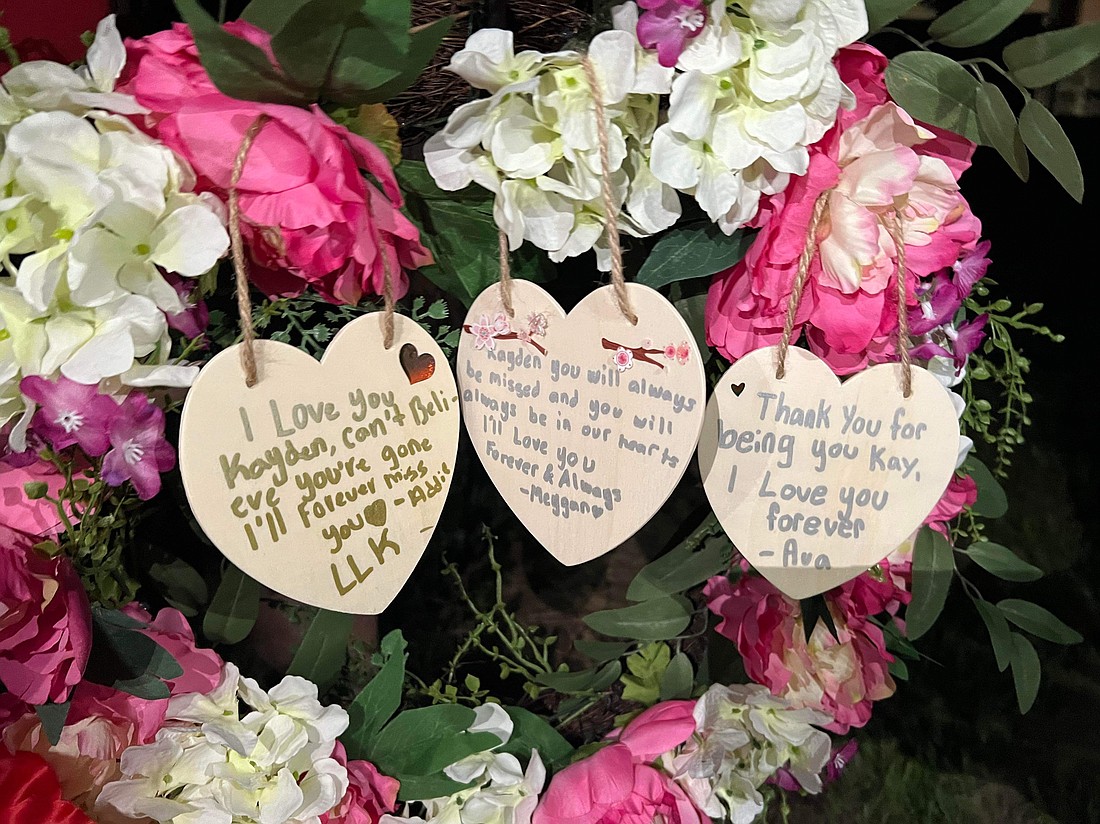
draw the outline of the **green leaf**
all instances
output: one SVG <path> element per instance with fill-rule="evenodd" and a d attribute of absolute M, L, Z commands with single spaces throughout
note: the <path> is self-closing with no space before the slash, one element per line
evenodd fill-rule
<path fill-rule="evenodd" d="M 942 611 L 950 587 L 954 564 L 951 544 L 938 532 L 925 526 L 920 532 L 915 543 L 912 566 L 912 597 L 906 613 L 907 636 L 911 640 L 917 640 L 932 627 Z"/>
<path fill-rule="evenodd" d="M 362 689 L 349 708 L 349 727 L 341 738 L 351 759 L 363 759 L 368 757 L 371 743 L 383 726 L 397 710 L 401 703 L 407 658 L 406 643 L 400 630 L 393 630 L 383 638 L 380 645 L 381 667 L 369 683 Z"/>
<path fill-rule="evenodd" d="M 300 105 L 311 102 L 311 98 L 294 87 L 273 67 L 265 53 L 258 47 L 224 30 L 202 7 L 196 0 L 175 0 L 176 7 L 191 30 L 203 64 L 215 86 L 227 96 L 243 100 Z"/>
<path fill-rule="evenodd" d="M 565 672 L 541 673 L 535 677 L 535 682 L 559 692 L 570 694 L 597 691 L 603 690 L 618 679 L 622 671 L 622 664 L 617 660 L 613 660 L 598 668 L 592 668 L 575 672 Z"/>
<path fill-rule="evenodd" d="M 443 40 L 447 36 L 455 21 L 454 15 L 442 18 L 411 34 L 409 46 L 401 70 L 395 77 L 372 89 L 362 97 L 364 102 L 385 102 L 404 91 L 416 82 L 426 67 L 430 64 Z"/>
<path fill-rule="evenodd" d="M 273 33 L 270 44 L 278 66 L 313 98 L 319 97 L 351 18 L 361 7 L 361 0 L 311 0 L 298 8 L 278 31 Z"/>
<path fill-rule="evenodd" d="M 683 592 L 704 581 L 725 571 L 729 563 L 733 546 L 725 536 L 717 536 L 707 540 L 697 552 L 688 547 L 678 547 L 643 567 L 627 587 L 626 598 L 631 601 L 638 602 Z"/>
<path fill-rule="evenodd" d="M 355 619 L 354 615 L 321 609 L 314 617 L 288 669 L 287 674 L 301 676 L 315 683 L 323 690 L 332 684 L 339 675 L 347 658 L 347 644 Z"/>
<path fill-rule="evenodd" d="M 176 558 L 167 563 L 154 563 L 150 568 L 150 577 L 161 586 L 164 598 L 172 606 L 188 617 L 196 617 L 209 601 L 209 593 L 204 579 L 193 567 L 180 559 Z"/>
<path fill-rule="evenodd" d="M 716 224 L 710 222 L 698 226 L 673 229 L 664 235 L 656 244 L 638 272 L 637 281 L 655 289 L 673 282 L 701 277 L 708 277 L 731 267 L 743 258 L 755 236 L 755 232 L 744 230 L 737 231 L 731 236 L 726 236 Z"/>
<path fill-rule="evenodd" d="M 444 773 L 440 772 L 433 775 L 424 776 L 418 775 L 403 775 L 400 782 L 399 798 L 404 801 L 448 797 L 462 790 L 467 786 L 448 778 Z"/>
<path fill-rule="evenodd" d="M 279 32 L 297 11 L 312 0 L 252 0 L 240 14 L 240 19 L 247 21 L 271 34 Z"/>
<path fill-rule="evenodd" d="M 994 652 L 999 672 L 1004 672 L 1011 662 L 1012 654 L 1012 633 L 1004 616 L 993 604 L 981 599 L 974 599 L 973 603 L 986 626 Z"/>
<path fill-rule="evenodd" d="M 67 701 L 60 703 L 46 703 L 33 706 L 41 722 L 43 731 L 51 745 L 55 746 L 59 743 L 60 737 L 69 713 L 71 701 Z"/>
<path fill-rule="evenodd" d="M 896 659 L 888 664 L 888 670 L 895 679 L 906 681 L 910 678 L 907 665 L 902 659 Z"/>
<path fill-rule="evenodd" d="M 1008 510 L 1008 503 L 1005 491 L 986 465 L 974 456 L 970 455 L 963 464 L 963 468 L 973 479 L 977 486 L 978 493 L 977 498 L 971 509 L 974 514 L 989 518 L 1001 518 Z"/>
<path fill-rule="evenodd" d="M 992 574 L 1005 580 L 1020 582 L 1028 582 L 1037 580 L 1043 576 L 1043 571 L 1021 559 L 1007 547 L 986 541 L 972 543 L 964 552 L 980 566 Z"/>
<path fill-rule="evenodd" d="M 586 656 L 598 662 L 603 662 L 618 658 L 625 654 L 631 645 L 627 642 L 612 642 L 584 639 L 579 639 L 574 642 L 574 648 Z"/>
<path fill-rule="evenodd" d="M 997 608 L 1012 624 L 1036 636 L 1055 643 L 1066 645 L 1081 643 L 1083 639 L 1080 633 L 1068 626 L 1046 609 L 1034 603 L 1018 599 L 1005 599 L 997 603 Z"/>
<path fill-rule="evenodd" d="M 508 741 L 499 751 L 509 753 L 525 761 L 529 758 L 532 750 L 537 749 L 543 762 L 548 765 L 565 762 L 574 751 L 572 745 L 543 718 L 525 709 L 517 707 L 503 707 L 515 725 L 512 734 Z"/>
<path fill-rule="evenodd" d="M 663 643 L 649 643 L 626 659 L 627 674 L 623 674 L 621 679 L 624 685 L 622 696 L 626 700 L 639 702 L 648 706 L 655 704 L 660 696 L 661 679 L 670 664 L 671 654 L 669 646 Z"/>
<path fill-rule="evenodd" d="M 897 103 L 916 119 L 950 130 L 975 142 L 980 140 L 976 109 L 976 96 L 979 85 L 978 80 L 962 66 L 948 57 L 928 51 L 911 51 L 899 55 L 890 62 L 885 73 L 886 84 L 891 95 Z"/>
<path fill-rule="evenodd" d="M 168 697 L 168 689 L 162 680 L 176 678 L 183 674 L 183 668 L 167 650 L 140 630 L 145 625 L 122 613 L 94 606 L 92 610 L 92 647 L 95 653 L 90 658 L 84 674 L 86 680 L 142 697 L 163 698 Z"/>
<path fill-rule="evenodd" d="M 707 292 L 705 290 L 698 294 L 673 300 L 673 305 L 683 318 L 693 336 L 698 347 L 704 364 L 711 358 L 713 353 L 707 342 L 706 333 L 706 314 Z"/>
<path fill-rule="evenodd" d="M 682 634 L 687 628 L 691 620 L 692 606 L 688 600 L 679 595 L 646 601 L 623 608 L 599 611 L 584 617 L 584 624 L 606 636 L 645 641 L 669 640 Z"/>
<path fill-rule="evenodd" d="M 34 481 L 23 483 L 24 493 L 28 500 L 39 500 L 45 498 L 49 492 L 48 484 L 42 481 Z"/>
<path fill-rule="evenodd" d="M 411 10 L 408 2 L 385 0 L 371 0 L 364 9 L 364 14 L 349 27 L 334 59 L 326 90 L 327 96 L 341 103 L 354 105 L 365 102 L 377 102 L 366 98 L 365 93 L 393 80 L 402 74 L 410 47 L 409 31 Z"/>
<path fill-rule="evenodd" d="M 944 45 L 955 48 L 971 47 L 986 42 L 999 34 L 1018 18 L 1031 4 L 1031 0 L 964 0 L 934 20 L 929 27 L 929 35 Z"/>
<path fill-rule="evenodd" d="M 982 82 L 979 87 L 976 99 L 976 107 L 979 129 L 983 144 L 992 146 L 1023 181 L 1027 181 L 1029 174 L 1028 155 L 1019 132 L 1016 117 L 1003 93 L 994 83 Z"/>
<path fill-rule="evenodd" d="M 202 623 L 204 635 L 213 642 L 232 644 L 242 641 L 250 634 L 257 618 L 259 609 L 260 585 L 232 564 L 228 564 Z"/>
<path fill-rule="evenodd" d="M 158 678 L 146 672 L 132 679 L 116 680 L 112 686 L 119 691 L 124 692 L 145 700 L 159 700 L 168 699 L 171 694 L 168 685 Z"/>
<path fill-rule="evenodd" d="M 1011 635 L 1012 649 L 1011 664 L 1020 713 L 1025 715 L 1033 705 L 1037 695 L 1041 680 L 1041 663 L 1033 646 L 1024 636 L 1014 633 Z"/>
<path fill-rule="evenodd" d="M 1030 88 L 1038 88 L 1048 86 L 1086 66 L 1100 56 L 1100 20 L 1088 24 L 1044 33 L 1021 39 L 1007 46 L 1003 52 L 1003 59 L 1006 66 L 1020 83 Z"/>
<path fill-rule="evenodd" d="M 694 684 L 694 673 L 690 658 L 682 651 L 673 656 L 661 678 L 660 685 L 660 696 L 661 701 L 668 700 L 685 699 L 690 697 Z"/>
<path fill-rule="evenodd" d="M 918 4 L 921 0 L 866 0 L 865 4 L 867 12 L 869 26 L 868 31 L 872 33 L 877 31 L 904 14 Z"/>
<path fill-rule="evenodd" d="M 1035 98 L 1029 98 L 1020 114 L 1019 127 L 1024 144 L 1078 203 L 1082 202 L 1084 191 L 1084 180 L 1081 167 L 1072 144 L 1054 115 Z"/>

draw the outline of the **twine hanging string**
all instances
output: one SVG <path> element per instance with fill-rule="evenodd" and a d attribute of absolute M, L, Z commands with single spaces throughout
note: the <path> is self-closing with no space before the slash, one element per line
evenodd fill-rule
<path fill-rule="evenodd" d="M 776 378 L 781 380 L 786 374 L 786 360 L 796 320 L 796 316 L 809 275 L 811 264 L 817 249 L 817 234 L 832 190 L 825 190 L 817 199 L 807 231 L 806 241 L 799 259 L 798 267 L 787 307 L 783 332 L 777 349 Z M 895 246 L 897 259 L 896 274 L 898 313 L 897 349 L 902 369 L 902 382 L 903 396 L 908 399 L 912 393 L 912 367 L 909 349 L 909 334 L 906 283 L 906 265 L 902 211 L 896 208 L 891 219 L 881 219 Z"/>
<path fill-rule="evenodd" d="M 261 114 L 250 125 L 243 138 L 234 161 L 228 194 L 228 218 L 232 255 L 236 284 L 236 297 L 242 334 L 241 361 L 247 387 L 252 388 L 258 381 L 256 356 L 254 347 L 255 333 L 252 317 L 252 306 L 249 289 L 249 279 L 242 238 L 238 187 L 249 151 L 258 134 L 268 119 L 267 115 Z"/>
<path fill-rule="evenodd" d="M 602 92 L 592 63 L 588 55 L 584 55 L 582 59 L 583 70 L 592 94 L 594 103 L 601 174 L 602 194 L 606 216 L 606 228 L 611 257 L 611 282 L 616 300 L 623 315 L 634 325 L 638 323 L 638 318 L 631 305 L 625 282 L 620 235 L 618 226 L 619 208 L 612 185 L 609 152 L 609 140 L 607 128 L 607 115 Z"/>
<path fill-rule="evenodd" d="M 390 264 L 383 248 L 376 241 L 376 248 L 382 259 L 384 282 L 383 292 L 384 310 L 382 321 L 384 350 L 388 350 L 392 347 L 395 333 L 395 302 Z"/>
<path fill-rule="evenodd" d="M 503 230 L 499 230 L 499 257 L 500 291 L 502 303 L 509 317 L 513 319 L 515 315 L 512 294 L 512 281 L 510 269 L 510 260 L 509 241 L 507 235 Z"/>

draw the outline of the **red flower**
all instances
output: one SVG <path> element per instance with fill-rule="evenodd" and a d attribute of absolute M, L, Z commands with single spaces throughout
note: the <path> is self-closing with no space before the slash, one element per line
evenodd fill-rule
<path fill-rule="evenodd" d="M 60 788 L 57 777 L 43 758 L 37 754 L 25 752 L 11 754 L 4 748 L 0 746 L 0 808 L 4 812 L 3 824 L 94 824 L 92 819 L 70 802 L 60 798 Z"/>

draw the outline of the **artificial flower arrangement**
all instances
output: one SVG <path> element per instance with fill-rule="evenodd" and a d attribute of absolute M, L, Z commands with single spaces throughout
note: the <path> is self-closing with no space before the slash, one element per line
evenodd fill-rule
<path fill-rule="evenodd" d="M 983 536 L 983 520 L 1004 514 L 1003 475 L 1026 418 L 1027 397 L 1011 332 L 1039 329 L 1002 299 L 990 302 L 990 249 L 959 185 L 978 143 L 991 146 L 1023 177 L 1030 150 L 1078 200 L 1084 183 L 1071 146 L 1053 116 L 1026 90 L 1051 84 L 1097 56 L 1095 28 L 1059 30 L 1010 45 L 996 70 L 1025 101 L 1018 114 L 976 64 L 923 48 L 890 59 L 861 40 L 915 4 L 870 0 L 641 0 L 618 5 L 583 50 L 517 51 L 509 30 L 473 30 L 447 66 L 476 90 L 423 145 L 423 162 L 402 157 L 384 103 L 416 81 L 455 19 L 413 27 L 407 2 L 253 1 L 240 20 L 220 25 L 192 0 L 176 2 L 186 24 L 124 44 L 111 17 L 100 23 L 82 66 L 21 63 L 0 80 L 0 423 L 4 424 L 0 480 L 0 795 L 27 813 L 18 821 L 555 824 L 753 822 L 787 795 L 816 794 L 838 778 L 876 704 L 893 695 L 958 576 L 1026 713 L 1039 691 L 1039 662 L 1028 635 L 1064 644 L 1081 638 L 1042 606 L 1020 599 L 985 602 L 970 575 L 1033 582 L 1043 572 Z M 438 678 L 409 671 L 408 627 L 393 628 L 364 655 L 345 616 L 283 605 L 309 623 L 288 671 L 265 689 L 233 663 L 257 623 L 262 587 L 231 565 L 219 565 L 178 491 L 174 437 L 181 401 L 205 360 L 234 341 L 228 272 L 232 207 L 250 264 L 258 328 L 319 356 L 334 327 L 371 309 L 387 286 L 450 352 L 462 332 L 440 322 L 496 280 L 497 237 L 513 254 L 513 277 L 545 279 L 548 266 L 592 251 L 598 270 L 611 263 L 607 189 L 619 230 L 648 252 L 636 278 L 666 292 L 705 344 L 712 384 L 729 362 L 779 340 L 808 230 L 814 250 L 793 336 L 844 376 L 899 358 L 897 294 L 904 294 L 909 356 L 954 389 L 963 432 L 956 473 L 923 529 L 869 571 L 818 598 L 794 601 L 752 570 L 708 512 L 673 548 L 653 547 L 624 594 L 632 604 L 583 617 L 603 639 L 578 639 L 568 666 L 554 638 L 518 619 L 505 601 L 492 532 L 465 529 L 460 540 L 488 555 L 497 601 L 485 611 L 456 563 L 443 569 L 476 620 Z M 1002 32 L 1023 4 L 967 0 L 930 24 L 931 43 L 970 48 Z M 170 509 L 196 532 L 183 550 L 139 536 Z M 732 645 L 747 681 L 711 683 L 707 646 Z M 240 145 L 258 116 L 273 126 L 257 133 L 247 166 L 233 172 Z M 477 324 L 477 347 L 492 348 L 506 317 Z M 609 119 L 603 139 L 592 126 L 593 77 Z M 905 215 L 902 243 L 878 218 L 889 208 Z M 547 321 L 533 316 L 516 335 L 535 344 Z M 675 340 L 659 353 L 683 364 L 689 348 Z M 500 671 L 490 690 L 473 671 L 479 662 Z M 1002 414 L 990 404 L 984 384 L 1011 399 Z"/>

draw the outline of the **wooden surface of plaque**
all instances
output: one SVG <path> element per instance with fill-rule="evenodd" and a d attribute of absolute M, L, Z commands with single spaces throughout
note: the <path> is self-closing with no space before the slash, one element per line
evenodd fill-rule
<path fill-rule="evenodd" d="M 691 333 L 677 311 L 660 293 L 639 284 L 626 284 L 637 325 L 632 324 L 620 310 L 610 286 L 592 291 L 567 315 L 547 292 L 526 280 L 512 282 L 514 315 L 506 314 L 497 285 L 477 297 L 464 324 L 456 368 L 461 392 L 463 417 L 476 452 L 506 503 L 533 535 L 561 562 L 572 566 L 592 559 L 618 546 L 642 527 L 671 495 L 687 467 L 696 446 L 704 414 L 705 390 L 701 359 Z"/>
<path fill-rule="evenodd" d="M 912 367 L 912 395 L 902 397 L 900 364 L 874 365 L 842 383 L 824 362 L 802 348 L 789 349 L 785 378 L 776 379 L 776 346 L 750 352 L 723 375 L 708 404 L 698 455 L 705 491 L 722 526 L 743 556 L 786 595 L 799 599 L 822 593 L 855 577 L 882 560 L 919 527 L 943 494 L 956 466 L 960 429 L 950 395 L 928 371 Z"/>
<path fill-rule="evenodd" d="M 291 345 L 265 340 L 255 342 L 259 382 L 247 388 L 237 345 L 217 355 L 202 369 L 185 402 L 180 432 L 180 466 L 186 493 L 198 523 L 218 548 L 245 573 L 284 595 L 328 610 L 377 615 L 392 601 L 412 572 L 434 530 L 450 488 L 460 430 L 457 388 L 447 360 L 432 337 L 411 319 L 396 315 L 394 343 L 388 350 L 383 345 L 381 312 L 360 317 L 338 331 L 320 362 Z"/>

